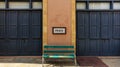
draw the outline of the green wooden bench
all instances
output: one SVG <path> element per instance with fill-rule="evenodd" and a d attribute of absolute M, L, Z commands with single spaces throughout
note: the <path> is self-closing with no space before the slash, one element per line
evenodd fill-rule
<path fill-rule="evenodd" d="M 76 48 L 74 46 L 70 45 L 44 45 L 43 48 L 42 63 L 44 63 L 44 59 L 49 58 L 57 59 L 58 58 L 63 58 L 70 59 L 68 58 L 73 59 L 74 59 L 76 65 L 76 57 L 74 48 Z"/>

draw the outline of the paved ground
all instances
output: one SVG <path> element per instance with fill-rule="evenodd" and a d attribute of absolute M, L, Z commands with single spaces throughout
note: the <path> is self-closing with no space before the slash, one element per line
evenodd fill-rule
<path fill-rule="evenodd" d="M 42 67 L 41 61 L 41 57 L 24 57 L 26 56 L 22 57 L 23 56 L 19 57 L 14 56 L 13 58 L 13 56 L 11 57 L 7 56 L 9 57 L 0 57 L 0 67 Z M 120 57 L 99 57 L 102 61 L 110 67 L 120 67 Z M 67 62 L 63 61 L 65 62 L 60 63 L 62 62 L 56 64 L 56 66 L 54 67 L 75 67 L 73 62 Z M 46 62 L 50 64 L 45 64 L 45 67 L 53 67 L 53 64 L 57 62 Z M 94 67 L 92 66 L 77 66 L 80 67 Z"/>
<path fill-rule="evenodd" d="M 110 67 L 120 67 L 120 57 L 99 57 L 100 59 Z"/>

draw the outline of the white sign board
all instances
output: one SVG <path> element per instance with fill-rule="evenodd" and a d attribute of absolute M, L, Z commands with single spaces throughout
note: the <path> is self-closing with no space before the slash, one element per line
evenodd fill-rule
<path fill-rule="evenodd" d="M 66 34 L 66 27 L 53 27 L 53 34 Z"/>

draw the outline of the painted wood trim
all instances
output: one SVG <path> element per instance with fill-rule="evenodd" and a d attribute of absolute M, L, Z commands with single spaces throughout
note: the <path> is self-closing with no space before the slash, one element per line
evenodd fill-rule
<path fill-rule="evenodd" d="M 47 21 L 48 17 L 47 15 L 49 14 L 47 14 L 48 12 L 47 13 L 48 7 L 48 0 L 43 0 L 43 23 L 42 21 L 43 25 L 43 32 L 42 36 L 43 34 L 43 39 L 42 50 L 44 50 L 44 45 L 47 45 L 47 25 L 48 21 L 47 23 L 48 19 Z M 44 52 L 43 53 L 44 55 Z"/>
<path fill-rule="evenodd" d="M 74 46 L 74 50 L 76 55 L 76 1 L 74 0 L 72 0 L 72 14 L 71 19 L 72 23 L 71 21 L 72 25 L 72 43 Z"/>

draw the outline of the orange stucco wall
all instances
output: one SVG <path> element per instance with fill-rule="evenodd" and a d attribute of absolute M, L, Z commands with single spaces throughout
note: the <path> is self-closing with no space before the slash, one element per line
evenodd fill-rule
<path fill-rule="evenodd" d="M 47 24 L 47 38 L 48 40 L 47 41 L 48 45 L 71 45 L 72 43 L 72 39 L 71 35 L 72 37 L 71 31 L 72 33 L 71 28 L 71 18 L 72 6 L 71 8 L 72 4 L 71 0 L 48 0 L 47 11 L 48 9 L 47 13 L 48 11 L 47 15 L 48 13 L 48 17 L 47 21 L 48 19 Z M 67 33 L 63 35 L 56 35 L 52 34 L 52 27 L 66 27 L 66 29 Z"/>

